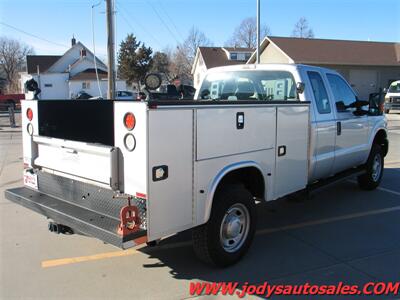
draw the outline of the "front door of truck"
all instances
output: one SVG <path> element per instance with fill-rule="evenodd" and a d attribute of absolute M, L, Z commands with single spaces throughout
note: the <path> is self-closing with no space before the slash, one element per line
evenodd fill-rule
<path fill-rule="evenodd" d="M 309 85 L 312 89 L 312 95 L 313 99 L 312 104 L 314 117 L 311 123 L 314 145 L 311 150 L 311 152 L 313 163 L 311 164 L 312 168 L 310 173 L 311 181 L 331 175 L 333 167 L 335 151 L 336 125 L 334 111 L 322 76 L 318 71 L 308 71 L 307 74 L 309 81 Z"/>
<path fill-rule="evenodd" d="M 335 99 L 336 129 L 335 160 L 333 169 L 335 174 L 349 168 L 357 166 L 363 163 L 368 153 L 368 116 L 356 116 L 352 113 L 355 109 L 348 106 L 358 100 L 353 91 L 343 78 L 336 74 L 328 73 L 326 75 L 328 80 L 332 98 Z"/>

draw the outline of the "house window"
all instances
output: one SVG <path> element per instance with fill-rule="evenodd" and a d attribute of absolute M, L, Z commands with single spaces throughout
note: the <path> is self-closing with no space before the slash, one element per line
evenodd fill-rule
<path fill-rule="evenodd" d="M 251 55 L 251 53 L 245 53 L 245 59 L 248 60 L 250 59 Z"/>
<path fill-rule="evenodd" d="M 53 85 L 49 83 L 45 83 L 44 86 L 44 87 L 49 88 L 53 87 Z"/>
<path fill-rule="evenodd" d="M 90 82 L 82 82 L 82 89 L 90 89 Z"/>
<path fill-rule="evenodd" d="M 233 60 L 237 60 L 238 56 L 238 54 L 236 53 L 230 53 L 230 59 Z"/>

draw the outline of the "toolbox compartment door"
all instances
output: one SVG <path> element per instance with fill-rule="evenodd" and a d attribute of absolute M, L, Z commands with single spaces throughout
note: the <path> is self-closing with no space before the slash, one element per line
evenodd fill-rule
<path fill-rule="evenodd" d="M 57 172 L 74 176 L 83 179 L 98 183 L 104 186 L 114 189 L 118 189 L 118 149 L 111 146 L 64 140 L 53 138 L 38 136 L 33 136 L 33 142 L 37 145 L 38 155 L 34 161 L 34 166 Z"/>
<path fill-rule="evenodd" d="M 274 180 L 275 184 L 274 189 L 275 199 L 306 188 L 308 178 L 309 132 L 309 107 L 305 105 L 303 106 L 283 106 L 277 107 L 277 112 L 276 157 L 275 176 Z"/>

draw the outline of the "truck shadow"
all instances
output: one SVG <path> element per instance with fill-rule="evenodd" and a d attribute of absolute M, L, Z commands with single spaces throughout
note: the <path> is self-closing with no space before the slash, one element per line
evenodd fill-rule
<path fill-rule="evenodd" d="M 338 282 L 347 279 L 358 285 L 371 279 L 364 275 L 356 276 L 343 265 L 344 262 L 367 256 L 400 246 L 400 238 L 393 239 L 393 236 L 400 236 L 400 226 L 393 226 L 389 221 L 393 217 L 394 222 L 399 219 L 399 210 L 394 209 L 393 216 L 386 212 L 385 222 L 377 224 L 383 218 L 376 218 L 382 209 L 399 207 L 399 196 L 380 190 L 369 192 L 359 190 L 354 178 L 328 187 L 302 200 L 282 199 L 267 203 L 258 203 L 258 224 L 256 236 L 246 256 L 236 265 L 223 269 L 214 268 L 197 260 L 191 245 L 191 231 L 187 231 L 162 241 L 159 246 L 141 248 L 140 251 L 157 260 L 155 264 L 144 264 L 143 268 L 169 268 L 171 276 L 177 279 L 217 282 L 232 281 L 251 284 L 267 282 L 279 282 L 283 279 L 299 278 L 305 273 L 309 274 L 302 283 L 306 282 L 315 273 L 315 280 L 325 284 Z M 400 169 L 385 169 L 384 185 L 400 179 Z M 326 279 L 317 274 L 325 269 Z M 389 230 L 388 234 L 383 234 L 382 230 Z M 335 271 L 338 266 L 342 267 Z"/>

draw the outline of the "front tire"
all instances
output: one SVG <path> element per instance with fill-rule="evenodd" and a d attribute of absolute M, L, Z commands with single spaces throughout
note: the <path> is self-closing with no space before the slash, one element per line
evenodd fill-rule
<path fill-rule="evenodd" d="M 376 189 L 379 185 L 381 181 L 383 175 L 384 169 L 384 157 L 381 145 L 373 144 L 369 157 L 366 164 L 366 173 L 362 175 L 358 176 L 358 183 L 360 188 L 364 190 L 372 190 Z"/>
<path fill-rule="evenodd" d="M 250 192 L 241 185 L 228 185 L 219 190 L 215 197 L 209 221 L 205 224 L 193 229 L 193 242 L 194 250 L 199 259 L 207 263 L 221 267 L 225 267 L 233 264 L 240 260 L 242 256 L 246 253 L 253 239 L 256 227 L 256 212 L 254 199 Z"/>

